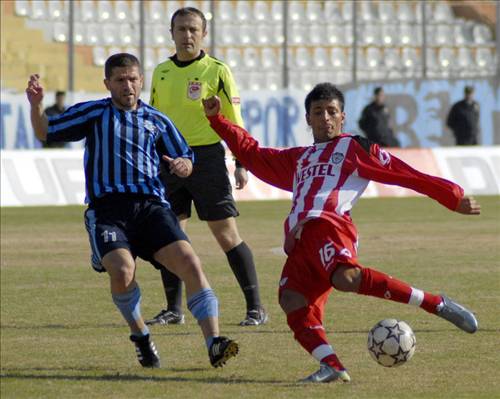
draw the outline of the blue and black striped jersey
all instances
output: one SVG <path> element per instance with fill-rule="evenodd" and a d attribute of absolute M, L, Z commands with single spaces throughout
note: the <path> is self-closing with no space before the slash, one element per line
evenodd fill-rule
<path fill-rule="evenodd" d="M 110 193 L 136 193 L 156 196 L 165 203 L 165 189 L 159 177 L 161 156 L 165 154 L 172 158 L 185 157 L 194 160 L 192 151 L 178 130 L 169 118 L 154 108 L 139 100 L 136 111 L 124 111 L 114 107 L 110 98 L 80 103 L 67 109 L 64 113 L 49 118 L 47 142 L 86 140 L 85 147 L 84 164 L 86 183 L 86 203 L 90 203 L 96 199 Z"/>

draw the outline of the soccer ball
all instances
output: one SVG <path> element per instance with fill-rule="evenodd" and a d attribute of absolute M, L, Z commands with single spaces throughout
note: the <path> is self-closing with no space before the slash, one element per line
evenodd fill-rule
<path fill-rule="evenodd" d="M 384 319 L 376 324 L 370 331 L 368 335 L 368 350 L 371 356 L 376 362 L 385 367 L 390 367 L 399 366 L 411 359 L 415 351 L 416 343 L 416 338 L 410 326 L 403 321 L 399 321 L 395 319 Z"/>

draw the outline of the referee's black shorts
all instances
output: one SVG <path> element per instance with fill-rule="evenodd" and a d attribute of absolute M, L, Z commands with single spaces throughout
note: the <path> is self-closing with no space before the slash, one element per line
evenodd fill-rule
<path fill-rule="evenodd" d="M 109 194 L 93 202 L 85 212 L 85 223 L 89 238 L 92 251 L 91 260 L 92 267 L 99 272 L 105 272 L 101 260 L 108 252 L 120 248 L 128 249 L 134 257 L 138 256 L 147 261 L 151 261 L 155 252 L 167 245 L 180 240 L 188 241 L 187 237 L 180 227 L 176 216 L 166 203 L 162 203 L 157 197 L 135 194 Z"/>
<path fill-rule="evenodd" d="M 162 170 L 162 177 L 166 187 L 167 197 L 176 216 L 182 215 L 191 216 L 191 206 L 193 202 L 199 218 L 205 221 L 216 221 L 239 215 L 232 193 L 232 189 L 225 161 L 225 150 L 221 142 L 212 145 L 192 147 L 195 159 L 192 175 L 186 178 L 181 178 L 169 173 L 167 169 Z"/>

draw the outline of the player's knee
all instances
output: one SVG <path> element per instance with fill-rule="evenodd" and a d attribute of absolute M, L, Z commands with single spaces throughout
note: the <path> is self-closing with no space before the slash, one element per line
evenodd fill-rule
<path fill-rule="evenodd" d="M 298 309 L 307 307 L 308 303 L 307 299 L 301 294 L 297 292 L 290 290 L 285 290 L 280 293 L 279 302 L 280 306 L 285 313 L 288 314 Z"/>
<path fill-rule="evenodd" d="M 180 256 L 179 261 L 179 266 L 175 272 L 182 280 L 190 279 L 196 276 L 201 276 L 203 273 L 200 259 L 193 251 L 185 252 Z"/>
<path fill-rule="evenodd" d="M 111 280 L 112 286 L 118 288 L 127 289 L 132 283 L 134 281 L 135 271 L 133 266 L 126 263 L 119 263 L 117 264 L 111 265 L 107 267 L 108 272 Z"/>
<path fill-rule="evenodd" d="M 339 265 L 335 270 L 331 277 L 331 283 L 334 288 L 340 291 L 349 292 L 358 292 L 361 281 L 361 271 L 359 268 L 349 265 Z"/>

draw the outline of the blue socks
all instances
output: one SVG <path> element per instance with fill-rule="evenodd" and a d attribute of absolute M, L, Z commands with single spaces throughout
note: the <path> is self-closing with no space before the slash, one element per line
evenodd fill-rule
<path fill-rule="evenodd" d="M 189 309 L 198 322 L 202 321 L 209 317 L 218 317 L 218 301 L 212 289 L 206 287 L 190 297 L 187 302 L 188 309 Z"/>
<path fill-rule="evenodd" d="M 198 322 L 202 321 L 210 317 L 218 317 L 218 301 L 212 289 L 206 287 L 190 297 L 187 302 L 188 309 L 189 309 Z M 206 344 L 209 349 L 215 337 L 211 336 L 206 338 Z"/>
<path fill-rule="evenodd" d="M 141 299 L 141 293 L 140 289 L 137 284 L 134 289 L 125 293 L 119 294 L 112 294 L 113 301 L 127 322 L 131 323 L 140 319 L 141 317 L 140 305 Z M 149 329 L 145 325 L 141 333 L 134 333 L 131 335 L 143 336 L 149 334 Z"/>

